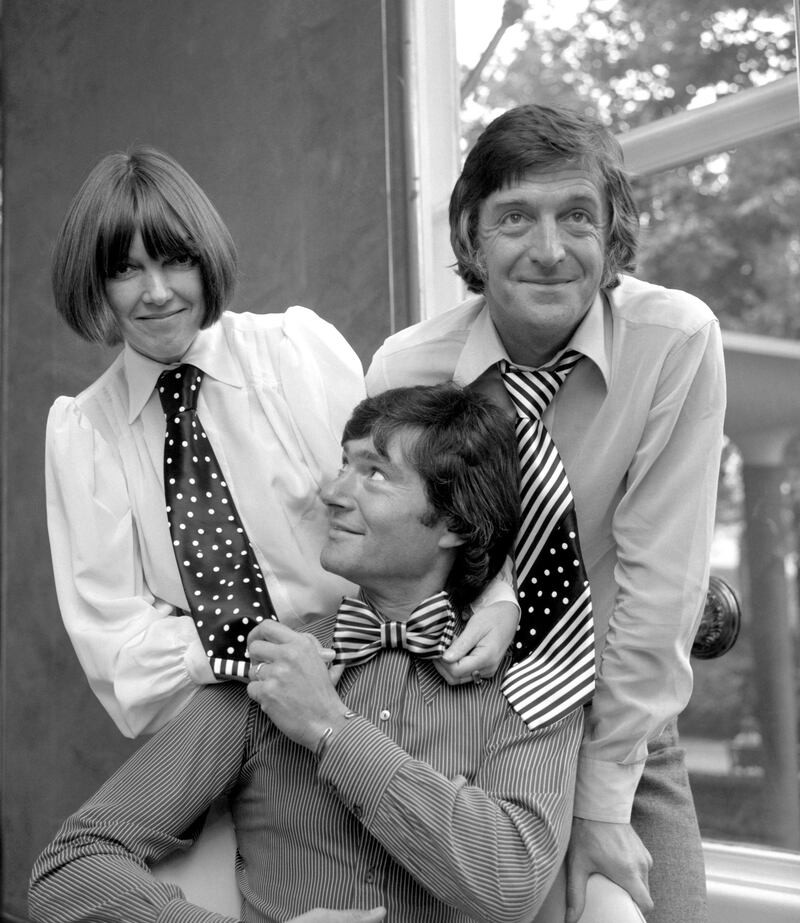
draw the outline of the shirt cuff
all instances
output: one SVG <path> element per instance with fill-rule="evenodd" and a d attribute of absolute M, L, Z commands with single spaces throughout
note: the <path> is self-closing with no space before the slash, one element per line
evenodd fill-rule
<path fill-rule="evenodd" d="M 196 685 L 206 685 L 218 682 L 213 672 L 207 655 L 200 640 L 197 638 L 190 641 L 184 656 L 184 662 L 190 678 Z"/>
<path fill-rule="evenodd" d="M 514 585 L 513 567 L 510 558 L 506 558 L 503 566 L 496 576 L 489 582 L 480 595 L 470 606 L 473 613 L 479 609 L 485 608 L 499 602 L 508 602 L 514 605 L 519 613 L 520 607 Z"/>
<path fill-rule="evenodd" d="M 320 781 L 329 786 L 356 818 L 368 824 L 375 814 L 386 790 L 400 766 L 411 758 L 400 747 L 361 716 L 357 716 L 345 724 L 328 742 L 319 761 L 318 774 Z"/>
<path fill-rule="evenodd" d="M 597 760 L 579 756 L 574 809 L 574 816 L 589 820 L 617 823 L 629 823 L 635 793 L 644 768 L 644 761 L 625 764 Z"/>

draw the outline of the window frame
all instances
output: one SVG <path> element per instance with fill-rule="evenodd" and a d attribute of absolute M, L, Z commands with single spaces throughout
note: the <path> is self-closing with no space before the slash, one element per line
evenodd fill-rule
<path fill-rule="evenodd" d="M 763 86 L 743 90 L 705 106 L 681 112 L 617 136 L 623 148 L 627 169 L 636 176 L 662 172 L 745 143 L 796 127 L 800 119 L 800 108 L 798 104 L 798 73 L 778 79 Z"/>

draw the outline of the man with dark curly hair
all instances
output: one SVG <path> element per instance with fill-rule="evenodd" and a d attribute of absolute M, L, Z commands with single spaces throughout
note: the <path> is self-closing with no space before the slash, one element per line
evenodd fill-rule
<path fill-rule="evenodd" d="M 559 720 L 532 732 L 508 705 L 499 687 L 509 659 L 494 678 L 449 686 L 434 664 L 464 623 L 471 605 L 504 562 L 518 528 L 518 470 L 513 425 L 486 397 L 450 384 L 388 391 L 358 404 L 344 431 L 342 469 L 321 494 L 329 512 L 329 535 L 321 556 L 323 566 L 362 587 L 359 596 L 345 599 L 337 615 L 313 625 L 314 635 L 266 621 L 250 644 L 251 682 L 207 686 L 64 825 L 35 865 L 31 887 L 30 918 L 37 923 L 116 920 L 206 922 L 226 919 L 189 903 L 177 886 L 154 879 L 146 868 L 193 839 L 197 820 L 220 795 L 228 793 L 237 836 L 237 876 L 243 921 L 313 923 L 369 923 L 380 918 L 381 905 L 392 921 L 531 921 L 547 894 L 565 854 L 569 836 L 576 758 L 582 730 L 582 709 L 576 706 Z M 346 914 L 312 908 L 345 908 Z"/>

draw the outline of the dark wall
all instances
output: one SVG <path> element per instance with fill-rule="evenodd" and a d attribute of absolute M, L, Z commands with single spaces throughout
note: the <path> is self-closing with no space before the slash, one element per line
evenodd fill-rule
<path fill-rule="evenodd" d="M 141 141 L 163 148 L 180 161 L 206 190 L 229 225 L 240 251 L 242 273 L 234 309 L 267 312 L 298 303 L 312 307 L 343 330 L 365 363 L 391 328 L 407 324 L 402 132 L 400 0 L 6 0 L 3 4 L 3 99 L 4 125 L 3 283 L 0 382 L 2 389 L 2 551 L 1 592 L 3 799 L 2 910 L 7 918 L 24 918 L 27 877 L 31 863 L 61 822 L 136 745 L 123 740 L 89 691 L 62 626 L 53 591 L 44 515 L 43 455 L 46 412 L 57 394 L 76 394 L 110 362 L 111 352 L 84 344 L 59 324 L 51 305 L 48 283 L 49 248 L 68 202 L 91 166 L 105 153 Z"/>

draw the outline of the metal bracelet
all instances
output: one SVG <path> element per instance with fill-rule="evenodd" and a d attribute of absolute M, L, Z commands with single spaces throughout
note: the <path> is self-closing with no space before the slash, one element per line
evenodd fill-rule
<path fill-rule="evenodd" d="M 320 759 L 323 753 L 328 740 L 333 732 L 333 727 L 328 727 L 324 730 L 315 750 L 315 758 Z"/>
<path fill-rule="evenodd" d="M 324 731 L 315 749 L 315 757 L 319 760 L 322 756 L 326 746 L 333 732 L 333 727 L 327 727 Z M 346 719 L 351 719 L 356 717 L 356 713 L 348 710 L 343 716 Z"/>

